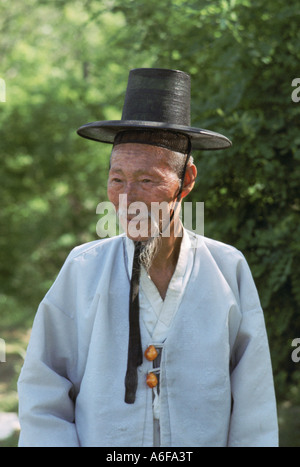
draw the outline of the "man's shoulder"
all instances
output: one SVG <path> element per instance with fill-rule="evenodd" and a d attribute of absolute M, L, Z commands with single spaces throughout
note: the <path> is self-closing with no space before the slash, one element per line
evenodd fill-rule
<path fill-rule="evenodd" d="M 239 258 L 243 256 L 241 252 L 235 247 L 229 244 L 222 242 L 218 240 L 203 236 L 202 236 L 190 231 L 187 231 L 189 235 L 192 244 L 196 245 L 198 247 L 205 246 L 210 252 L 214 256 L 216 255 L 236 257 Z"/>
<path fill-rule="evenodd" d="M 191 243 L 197 245 L 196 251 L 200 262 L 204 255 L 208 261 L 214 264 L 224 273 L 227 271 L 228 274 L 232 274 L 236 272 L 240 264 L 246 262 L 246 260 L 243 253 L 234 246 L 208 237 L 198 235 L 194 233 L 189 232 L 190 237 L 192 235 Z"/>
<path fill-rule="evenodd" d="M 125 235 L 123 234 L 116 236 L 103 239 L 96 240 L 79 245 L 74 248 L 70 253 L 68 259 L 76 261 L 82 259 L 94 258 L 102 255 L 107 253 L 113 249 L 118 248 L 122 243 Z"/>
<path fill-rule="evenodd" d="M 242 254 L 236 247 L 226 243 L 211 238 L 205 237 L 204 238 L 204 242 L 207 248 L 210 250 L 212 254 L 216 254 L 217 255 L 219 254 L 229 256 L 240 257 L 243 255 Z"/>
<path fill-rule="evenodd" d="M 255 310 L 260 309 L 260 302 L 250 268 L 243 253 L 234 246 L 206 237 L 202 237 L 202 248 L 198 249 L 196 254 L 200 263 L 204 259 L 204 267 L 207 266 L 210 271 L 212 266 L 214 277 L 220 277 L 221 274 L 229 286 L 237 301 L 244 311 Z M 212 277 L 208 275 L 209 281 Z M 224 285 L 224 281 L 220 282 Z"/>

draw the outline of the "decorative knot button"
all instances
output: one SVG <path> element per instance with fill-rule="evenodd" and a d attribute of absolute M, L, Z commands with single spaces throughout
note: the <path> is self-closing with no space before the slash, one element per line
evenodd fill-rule
<path fill-rule="evenodd" d="M 152 361 L 158 356 L 158 353 L 154 345 L 150 345 L 145 351 L 144 355 L 147 360 Z"/>
<path fill-rule="evenodd" d="M 147 375 L 147 377 L 146 382 L 149 387 L 152 388 L 156 387 L 158 383 L 158 380 L 155 374 L 151 372 Z"/>

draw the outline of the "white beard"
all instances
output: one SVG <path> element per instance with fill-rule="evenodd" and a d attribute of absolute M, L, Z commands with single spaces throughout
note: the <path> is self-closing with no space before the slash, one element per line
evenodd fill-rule
<path fill-rule="evenodd" d="M 154 259 L 157 255 L 160 249 L 161 243 L 161 236 L 150 237 L 144 244 L 143 242 L 143 247 L 141 251 L 139 259 L 140 259 L 140 263 L 143 265 L 148 273 L 152 265 Z"/>

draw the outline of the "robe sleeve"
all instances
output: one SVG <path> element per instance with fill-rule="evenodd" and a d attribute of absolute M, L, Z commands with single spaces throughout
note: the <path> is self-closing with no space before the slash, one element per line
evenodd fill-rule
<path fill-rule="evenodd" d="M 232 354 L 231 365 L 232 411 L 228 442 L 228 446 L 245 447 L 278 447 L 278 428 L 276 402 L 271 362 L 268 341 L 263 314 L 254 282 L 249 268 L 244 258 L 239 264 L 238 273 L 238 284 L 242 317 Z"/>
<path fill-rule="evenodd" d="M 72 375 L 76 364 L 77 351 L 76 346 L 76 328 L 72 314 L 62 310 L 59 305 L 63 304 L 65 295 L 63 291 L 66 285 L 65 266 L 54 284 L 40 305 L 34 321 L 31 337 L 23 367 L 18 382 L 19 404 L 19 414 L 21 429 L 19 447 L 75 447 L 79 445 L 74 418 L 74 387 Z"/>

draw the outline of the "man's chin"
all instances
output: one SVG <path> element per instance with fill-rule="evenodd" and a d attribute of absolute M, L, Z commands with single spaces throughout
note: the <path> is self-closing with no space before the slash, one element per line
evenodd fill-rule
<path fill-rule="evenodd" d="M 129 239 L 135 242 L 147 243 L 154 238 L 150 236 L 144 236 L 138 235 L 140 236 L 135 236 L 129 235 L 131 234 L 127 232 L 126 235 Z"/>

